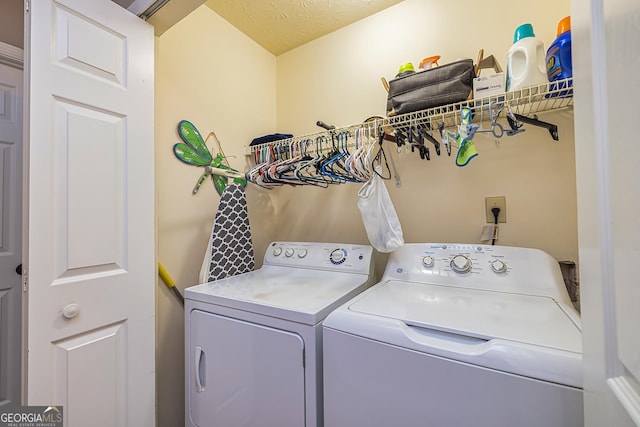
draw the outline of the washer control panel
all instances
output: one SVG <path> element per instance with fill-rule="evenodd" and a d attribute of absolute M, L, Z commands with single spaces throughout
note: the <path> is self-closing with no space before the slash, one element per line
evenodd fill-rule
<path fill-rule="evenodd" d="M 534 295 L 545 295 L 557 298 L 565 298 L 566 290 L 557 260 L 539 249 L 475 244 L 411 243 L 403 246 L 390 254 L 382 281 L 387 280 L 398 280 L 432 284 L 458 286 L 512 292 L 524 292 Z"/>
<path fill-rule="evenodd" d="M 306 268 L 311 268 L 338 271 L 353 272 L 369 274 L 372 267 L 372 246 L 335 243 L 295 242 L 272 242 L 265 253 L 264 264 Z"/>
<path fill-rule="evenodd" d="M 496 274 L 507 274 L 511 270 L 507 260 L 508 256 L 502 253 L 495 247 L 484 245 L 440 244 L 427 245 L 419 256 L 418 265 L 424 269 L 432 271 L 439 271 L 450 272 L 461 275 L 479 273 L 485 269 Z"/>

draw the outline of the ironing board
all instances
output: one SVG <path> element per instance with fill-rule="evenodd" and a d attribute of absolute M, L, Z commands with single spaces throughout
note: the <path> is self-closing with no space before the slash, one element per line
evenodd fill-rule
<path fill-rule="evenodd" d="M 249 222 L 245 190 L 241 184 L 229 183 L 222 194 L 200 273 L 201 284 L 254 270 L 255 264 L 251 232 Z"/>

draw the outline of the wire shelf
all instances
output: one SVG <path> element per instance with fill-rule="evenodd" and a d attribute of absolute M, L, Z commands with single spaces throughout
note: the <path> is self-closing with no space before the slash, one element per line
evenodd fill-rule
<path fill-rule="evenodd" d="M 527 116 L 543 112 L 553 111 L 573 106 L 573 83 L 571 78 L 516 90 L 492 96 L 475 99 L 386 118 L 378 118 L 362 123 L 347 126 L 328 131 L 323 131 L 315 133 L 252 146 L 245 146 L 244 155 L 253 155 L 254 151 L 266 147 L 275 147 L 288 145 L 295 141 L 314 140 L 319 137 L 330 138 L 331 133 L 335 134 L 346 133 L 353 136 L 357 129 L 374 134 L 381 129 L 386 133 L 391 133 L 396 128 L 421 125 L 425 125 L 430 129 L 437 129 L 442 124 L 446 128 L 454 127 L 461 123 L 460 112 L 462 108 L 467 107 L 472 110 L 473 122 L 477 123 L 490 120 L 493 116 L 506 109 L 520 115 Z"/>
<path fill-rule="evenodd" d="M 537 113 L 561 109 L 573 105 L 573 97 L 572 78 L 534 86 L 496 95 L 447 105 L 388 118 L 382 121 L 381 126 L 389 125 L 401 127 L 419 124 L 430 124 L 433 130 L 442 122 L 446 128 L 457 126 L 460 122 L 460 110 L 464 107 L 471 108 L 475 123 L 490 119 L 491 110 L 510 109 L 515 113 L 527 116 Z"/>

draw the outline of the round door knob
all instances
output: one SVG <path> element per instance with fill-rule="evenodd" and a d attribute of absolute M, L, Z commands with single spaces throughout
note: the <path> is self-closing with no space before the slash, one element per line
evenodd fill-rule
<path fill-rule="evenodd" d="M 428 255 L 423 257 L 422 262 L 425 267 L 430 268 L 434 266 L 434 259 L 432 256 Z"/>
<path fill-rule="evenodd" d="M 466 273 L 470 271 L 472 266 L 470 260 L 466 256 L 462 255 L 457 255 L 453 257 L 450 263 L 451 267 L 455 272 L 462 273 Z"/>
<path fill-rule="evenodd" d="M 80 305 L 76 303 L 72 303 L 70 304 L 69 304 L 63 308 L 63 314 L 65 318 L 70 319 L 76 317 L 79 313 L 80 309 Z"/>
<path fill-rule="evenodd" d="M 15 270 L 18 275 L 22 275 L 22 264 L 19 264 L 16 268 Z"/>
<path fill-rule="evenodd" d="M 493 260 L 490 264 L 493 271 L 497 273 L 502 273 L 506 272 L 507 268 L 506 264 L 503 261 L 499 260 Z"/>

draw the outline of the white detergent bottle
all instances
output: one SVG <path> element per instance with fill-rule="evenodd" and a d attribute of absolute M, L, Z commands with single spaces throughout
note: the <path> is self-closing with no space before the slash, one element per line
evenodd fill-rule
<path fill-rule="evenodd" d="M 527 23 L 519 26 L 515 31 L 514 36 L 514 43 L 507 53 L 507 67 L 506 90 L 511 91 L 531 86 L 547 83 L 547 79 L 545 55 L 545 50 L 542 41 L 536 38 L 531 24 Z"/>

